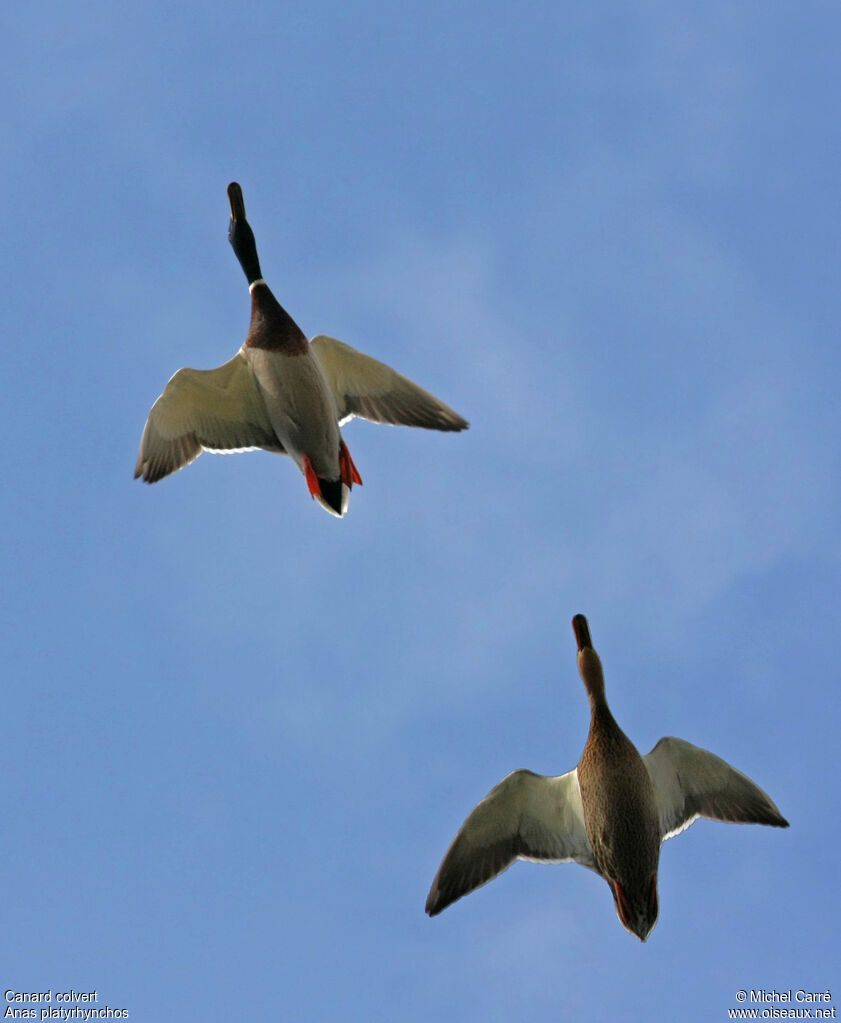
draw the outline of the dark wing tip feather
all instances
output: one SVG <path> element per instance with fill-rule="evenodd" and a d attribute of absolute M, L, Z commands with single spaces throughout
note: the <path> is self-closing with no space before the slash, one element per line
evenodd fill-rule
<path fill-rule="evenodd" d="M 745 775 L 730 767 L 729 786 L 721 792 L 695 796 L 693 809 L 712 819 L 730 823 L 755 824 L 779 827 L 789 827 L 788 823 L 769 796 Z"/>
<path fill-rule="evenodd" d="M 450 432 L 459 432 L 469 428 L 469 422 L 453 410 L 440 402 L 440 407 L 434 410 L 434 418 L 437 425 L 433 428 L 443 431 Z"/>
<path fill-rule="evenodd" d="M 442 431 L 451 432 L 460 432 L 469 428 L 470 423 L 460 416 L 456 415 L 452 419 L 448 419 L 445 425 L 439 427 Z"/>
<path fill-rule="evenodd" d="M 134 475 L 135 479 L 142 477 L 143 481 L 149 484 L 155 483 L 191 463 L 201 454 L 202 445 L 193 432 L 166 441 L 158 439 L 150 445 L 147 441 L 147 434 L 144 433 Z"/>
<path fill-rule="evenodd" d="M 150 484 L 157 482 L 172 471 L 164 466 L 159 458 L 144 458 L 139 461 L 134 474 L 134 479 L 142 478 L 143 482 Z"/>
<path fill-rule="evenodd" d="M 769 806 L 763 802 L 758 802 L 754 805 L 746 806 L 743 813 L 739 815 L 739 819 L 733 822 L 740 823 L 751 823 L 784 828 L 790 827 L 789 822 L 782 816 L 774 805 Z"/>
<path fill-rule="evenodd" d="M 425 911 L 428 916 L 433 917 L 439 914 L 449 903 L 444 902 L 440 892 L 436 889 L 432 889 L 428 895 L 425 906 Z"/>
<path fill-rule="evenodd" d="M 148 483 L 156 482 L 161 477 L 154 472 L 150 458 L 146 458 L 141 455 L 139 458 L 134 471 L 134 479 L 141 478 L 143 482 Z"/>
<path fill-rule="evenodd" d="M 453 903 L 495 878 L 513 864 L 518 857 L 525 852 L 523 843 L 519 836 L 511 836 L 469 858 L 458 855 L 462 850 L 452 850 L 456 854 L 446 856 L 432 885 L 426 902 L 425 911 L 431 917 L 437 915 Z"/>
<path fill-rule="evenodd" d="M 720 805 L 712 798 L 708 803 L 698 802 L 698 808 L 699 812 L 710 819 L 727 823 L 748 824 L 755 824 L 779 827 L 790 827 L 789 823 L 774 807 L 758 801 L 754 803 L 744 801 L 735 809 L 729 805 Z"/>
<path fill-rule="evenodd" d="M 459 432 L 469 427 L 469 422 L 437 399 L 422 392 L 425 400 L 419 400 L 415 392 L 400 393 L 396 392 L 385 396 L 347 396 L 346 401 L 347 412 L 375 422 L 436 430 L 442 432 Z"/>

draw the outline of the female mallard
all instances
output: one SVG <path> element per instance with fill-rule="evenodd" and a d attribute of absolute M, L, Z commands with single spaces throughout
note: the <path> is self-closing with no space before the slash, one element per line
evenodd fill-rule
<path fill-rule="evenodd" d="M 578 646 L 578 667 L 591 704 L 591 728 L 577 768 L 559 777 L 545 777 L 523 769 L 509 774 L 471 812 L 449 849 L 434 880 L 425 906 L 428 915 L 436 915 L 457 899 L 499 875 L 517 859 L 551 862 L 575 861 L 604 877 L 611 889 L 619 919 L 626 929 L 644 941 L 654 927 L 658 915 L 657 874 L 661 843 L 685 829 L 699 816 L 715 820 L 789 827 L 770 798 L 748 778 L 711 753 L 676 738 L 662 738 L 644 758 L 618 726 L 607 704 L 601 661 L 592 646 L 587 620 L 579 613 L 572 622 Z"/>

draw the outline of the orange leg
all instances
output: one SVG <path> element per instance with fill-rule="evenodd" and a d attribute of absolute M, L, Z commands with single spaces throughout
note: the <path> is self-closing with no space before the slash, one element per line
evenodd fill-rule
<path fill-rule="evenodd" d="M 309 492 L 312 498 L 321 496 L 321 488 L 313 466 L 309 456 L 303 454 L 302 463 Z"/>
<path fill-rule="evenodd" d="M 340 447 L 339 456 L 341 479 L 350 489 L 354 483 L 362 486 L 362 480 L 351 457 L 350 453 L 344 441 L 340 439 Z"/>

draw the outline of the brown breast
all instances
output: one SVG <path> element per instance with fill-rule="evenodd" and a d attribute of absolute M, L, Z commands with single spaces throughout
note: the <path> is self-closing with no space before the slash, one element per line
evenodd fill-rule
<path fill-rule="evenodd" d="M 605 877 L 619 880 L 625 887 L 649 879 L 657 870 L 660 845 L 659 825 L 653 787 L 643 760 L 633 744 L 621 730 L 608 710 L 594 712 L 589 735 L 578 766 L 578 775 L 587 832 L 599 870 Z"/>
<path fill-rule="evenodd" d="M 250 327 L 245 342 L 245 346 L 277 351 L 282 351 L 290 355 L 297 355 L 306 353 L 308 349 L 308 340 L 296 323 L 276 299 L 266 283 L 259 283 L 251 290 L 252 306 Z"/>

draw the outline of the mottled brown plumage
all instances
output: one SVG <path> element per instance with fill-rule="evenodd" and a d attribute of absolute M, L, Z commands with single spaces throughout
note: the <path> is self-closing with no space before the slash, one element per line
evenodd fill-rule
<path fill-rule="evenodd" d="M 577 769 L 556 777 L 545 777 L 523 769 L 510 773 L 473 809 L 451 845 L 432 884 L 426 904 L 427 914 L 435 915 L 466 894 L 504 872 L 517 858 L 553 863 L 573 860 L 603 876 L 611 889 L 619 919 L 628 931 L 645 941 L 658 916 L 657 873 L 661 843 L 689 826 L 699 816 L 722 821 L 789 826 L 769 797 L 746 776 L 712 754 L 680 739 L 665 737 L 643 758 L 615 721 L 607 703 L 601 662 L 592 645 L 585 616 L 576 614 L 572 622 L 578 645 L 578 666 L 591 706 L 590 730 Z"/>
<path fill-rule="evenodd" d="M 579 649 L 578 657 L 580 673 L 588 695 L 591 711 L 590 729 L 577 769 L 586 830 L 598 871 L 607 881 L 613 894 L 617 912 L 624 926 L 644 941 L 657 918 L 657 873 L 661 840 L 654 787 L 642 757 L 616 722 L 607 704 L 601 662 L 591 643 L 588 625 L 583 615 L 577 615 L 572 621 Z"/>

